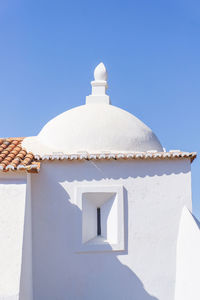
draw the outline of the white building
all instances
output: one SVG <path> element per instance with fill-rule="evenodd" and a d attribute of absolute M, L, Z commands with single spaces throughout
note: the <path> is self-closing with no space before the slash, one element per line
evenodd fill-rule
<path fill-rule="evenodd" d="M 102 63 L 95 69 L 91 95 L 86 98 L 86 104 L 67 111 L 47 123 L 36 137 L 1 139 L 0 152 L 0 246 L 0 299 L 39 300 L 172 300 L 200 300 L 199 275 L 200 263 L 199 259 L 200 247 L 200 238 L 198 225 L 190 212 L 192 208 L 191 189 L 191 163 L 197 154 L 178 151 L 164 151 L 157 137 L 145 124 L 129 113 L 110 104 L 110 98 L 106 95 L 107 83 L 107 71 Z"/>

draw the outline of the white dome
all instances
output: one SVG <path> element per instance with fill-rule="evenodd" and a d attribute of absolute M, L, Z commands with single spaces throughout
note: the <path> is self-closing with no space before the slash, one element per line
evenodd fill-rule
<path fill-rule="evenodd" d="M 39 155 L 52 154 L 56 152 L 68 154 L 74 154 L 84 152 L 92 153 L 111 152 L 141 152 L 150 150 L 163 151 L 161 144 L 151 129 L 133 115 L 119 108 L 109 104 L 109 98 L 105 93 L 107 82 L 103 80 L 97 80 L 92 82 L 92 95 L 88 96 L 86 100 L 86 104 L 67 111 L 59 115 L 47 123 L 40 132 L 37 137 L 26 138 L 22 144 L 27 150 Z M 105 67 L 100 64 L 101 78 Z M 95 74 L 98 78 L 98 69 L 96 67 Z"/>
<path fill-rule="evenodd" d="M 117 107 L 107 104 L 87 104 L 67 111 L 59 115 L 47 123 L 36 138 L 38 139 L 34 141 L 36 147 L 37 142 L 46 147 L 42 154 L 52 154 L 48 152 L 78 153 L 82 152 L 97 153 L 106 151 L 113 152 L 132 152 L 137 151 L 139 152 L 151 150 L 163 151 L 162 147 L 159 141 L 152 131 L 141 121 L 131 114 Z M 40 150 L 27 149 L 30 151 L 37 152 L 36 154 L 40 154 Z M 40 147 L 41 150 L 45 147 Z"/>

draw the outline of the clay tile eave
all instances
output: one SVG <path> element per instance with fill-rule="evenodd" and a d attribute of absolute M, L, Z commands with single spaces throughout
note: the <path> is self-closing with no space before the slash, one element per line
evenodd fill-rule
<path fill-rule="evenodd" d="M 0 138 L 0 171 L 6 172 L 11 171 L 24 171 L 32 173 L 38 173 L 40 169 L 40 163 L 38 163 L 35 159 L 33 154 L 23 149 L 21 144 L 24 138 L 22 137 L 18 137 L 20 138 Z"/>
<path fill-rule="evenodd" d="M 161 152 L 150 152 L 152 151 L 144 152 L 120 153 L 105 153 L 87 154 L 83 153 L 75 154 L 49 155 L 42 156 L 36 155 L 34 157 L 33 153 L 29 152 L 22 148 L 23 137 L 18 138 L 0 138 L 0 171 L 6 172 L 11 171 L 24 171 L 30 173 L 38 173 L 40 170 L 40 163 L 47 160 L 51 161 L 56 160 L 67 160 L 71 161 L 76 160 L 112 160 L 110 159 L 119 160 L 125 160 L 129 159 L 138 160 L 146 160 L 177 159 L 190 159 L 191 164 L 197 155 L 195 152 L 183 152 L 179 151 Z"/>

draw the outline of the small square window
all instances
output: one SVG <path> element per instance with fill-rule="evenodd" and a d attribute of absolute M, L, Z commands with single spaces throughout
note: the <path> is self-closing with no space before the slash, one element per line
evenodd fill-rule
<path fill-rule="evenodd" d="M 123 186 L 110 186 L 86 187 L 82 186 L 77 188 L 77 203 L 79 207 L 82 212 L 82 239 L 80 242 L 80 251 L 120 251 L 124 250 L 124 215 Z"/>

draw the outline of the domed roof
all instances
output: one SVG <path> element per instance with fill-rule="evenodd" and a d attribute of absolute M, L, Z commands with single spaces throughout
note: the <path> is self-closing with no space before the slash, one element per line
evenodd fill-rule
<path fill-rule="evenodd" d="M 67 111 L 59 115 L 47 123 L 36 137 L 31 137 L 24 140 L 23 145 L 27 150 L 39 155 L 52 154 L 56 152 L 68 153 L 73 154 L 85 152 L 91 153 L 112 152 L 143 152 L 152 150 L 159 151 L 163 151 L 161 144 L 150 128 L 133 115 L 121 109 L 110 104 L 109 96 L 105 94 L 107 86 L 107 72 L 102 62 L 95 70 L 95 81 L 92 81 L 92 95 L 86 97 L 86 104 Z"/>

